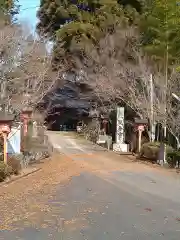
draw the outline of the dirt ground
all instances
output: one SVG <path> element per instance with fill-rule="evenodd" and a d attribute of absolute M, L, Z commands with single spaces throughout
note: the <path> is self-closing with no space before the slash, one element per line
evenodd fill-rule
<path fill-rule="evenodd" d="M 47 159 L 37 165 L 42 169 L 36 172 L 9 184 L 0 186 L 0 200 L 1 204 L 0 211 L 0 230 L 14 230 L 16 222 L 27 220 L 30 221 L 32 220 L 31 225 L 34 220 L 34 215 L 39 216 L 43 213 L 47 212 L 51 212 L 50 206 L 46 203 L 55 193 L 58 184 L 63 185 L 67 184 L 72 177 L 79 175 L 83 171 L 101 173 L 115 170 L 140 172 L 153 171 L 158 171 L 159 174 L 170 174 L 175 176 L 179 175 L 172 171 L 168 171 L 159 167 L 159 166 L 136 161 L 135 158 L 126 156 L 120 156 L 114 153 L 110 152 L 101 153 L 99 154 L 78 154 L 71 156 L 71 154 L 67 156 L 63 154 L 57 153 L 54 154 L 51 159 Z M 73 161 L 77 159 L 82 161 Z"/>
<path fill-rule="evenodd" d="M 51 197 L 55 189 L 57 184 L 64 184 L 68 182 L 71 178 L 71 177 L 79 174 L 81 169 L 77 164 L 70 159 L 60 154 L 54 154 L 51 159 L 47 159 L 43 162 L 37 165 L 42 168 L 41 170 L 11 183 L 6 185 L 0 186 L 0 201 L 1 205 L 0 210 L 0 230 L 7 229 L 14 224 L 16 221 L 20 221 L 27 218 L 35 213 L 43 211 L 49 211 L 47 204 L 46 206 L 47 198 Z"/>

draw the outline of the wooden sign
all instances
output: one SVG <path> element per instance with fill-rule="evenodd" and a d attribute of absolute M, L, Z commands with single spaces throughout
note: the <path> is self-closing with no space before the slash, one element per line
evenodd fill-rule
<path fill-rule="evenodd" d="M 10 133 L 10 129 L 9 125 L 5 124 L 4 125 L 0 125 L 0 131 L 4 133 Z"/>
<path fill-rule="evenodd" d="M 143 132 L 145 128 L 144 125 L 139 125 L 138 127 L 138 131 L 139 131 Z"/>

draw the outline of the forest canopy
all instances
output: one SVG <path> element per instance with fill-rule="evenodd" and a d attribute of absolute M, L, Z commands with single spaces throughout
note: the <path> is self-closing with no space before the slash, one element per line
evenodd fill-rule
<path fill-rule="evenodd" d="M 164 62 L 165 53 L 168 47 L 168 54 L 169 64 L 172 65 L 179 62 L 180 46 L 180 7 L 175 0 L 168 1 L 166 0 L 151 0 L 147 1 L 139 0 L 134 1 L 116 0 L 109 1 L 105 0 L 80 0 L 82 1 L 74 0 L 61 0 L 57 1 L 47 0 L 41 0 L 40 7 L 38 14 L 40 21 L 38 25 L 38 29 L 40 33 L 53 39 L 54 43 L 54 57 L 55 65 L 58 65 L 62 58 L 71 58 L 72 55 L 78 55 L 82 57 L 84 53 L 83 49 L 92 46 L 97 46 L 100 40 L 108 34 L 112 34 L 119 25 L 122 29 L 134 26 L 136 27 L 141 39 L 141 46 L 145 52 L 155 60 Z"/>

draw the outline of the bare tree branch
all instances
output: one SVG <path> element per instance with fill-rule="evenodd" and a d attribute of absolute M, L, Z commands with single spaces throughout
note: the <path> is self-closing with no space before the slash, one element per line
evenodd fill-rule
<path fill-rule="evenodd" d="M 126 29 L 119 28 L 114 34 L 107 34 L 106 38 L 102 39 L 99 44 L 99 46 L 92 49 L 86 49 L 84 58 L 85 60 L 81 62 L 76 59 L 78 71 L 81 77 L 81 81 L 89 85 L 93 88 L 96 95 L 103 103 L 108 101 L 108 105 L 104 106 L 106 112 L 120 103 L 123 102 L 132 109 L 142 118 L 151 119 L 152 111 L 153 109 L 153 122 L 165 124 L 165 118 L 169 129 L 176 137 L 179 135 L 180 127 L 179 121 L 180 113 L 177 103 L 172 104 L 172 92 L 178 93 L 180 89 L 180 74 L 173 70 L 169 70 L 168 89 L 166 88 L 164 75 L 154 63 L 144 54 L 139 46 L 139 37 L 138 33 L 134 27 Z M 151 89 L 150 79 L 151 73 L 153 76 L 153 89 Z M 151 101 L 151 91 L 153 91 L 153 104 Z M 167 105 L 167 111 L 165 110 Z"/>
<path fill-rule="evenodd" d="M 26 36 L 28 35 L 23 33 L 22 26 L 12 25 L 14 26 L 5 26 L 1 27 L 0 42 L 0 70 L 1 78 L 0 82 L 1 90 L 0 99 L 1 109 L 6 106 L 6 110 L 11 108 L 19 112 L 21 111 L 23 107 L 28 105 L 34 108 L 41 102 L 47 93 L 52 91 L 57 84 L 59 84 L 59 80 L 62 72 L 64 72 L 63 66 L 59 69 L 58 73 L 52 72 L 51 64 L 52 62 L 52 56 L 47 51 L 46 47 L 46 43 L 40 39 L 35 39 L 31 36 Z"/>

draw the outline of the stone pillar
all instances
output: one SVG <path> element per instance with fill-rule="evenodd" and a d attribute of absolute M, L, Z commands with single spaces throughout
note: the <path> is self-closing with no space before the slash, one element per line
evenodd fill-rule
<path fill-rule="evenodd" d="M 33 137 L 36 138 L 37 136 L 37 122 L 35 121 L 33 121 Z"/>
<path fill-rule="evenodd" d="M 117 112 L 116 129 L 116 142 L 117 143 L 113 144 L 113 151 L 122 152 L 128 152 L 128 145 L 124 143 L 124 107 L 117 107 Z"/>
<path fill-rule="evenodd" d="M 117 145 L 119 143 L 121 143 L 119 144 L 124 143 L 124 108 L 122 107 L 118 107 L 117 110 L 116 128 L 116 141 Z"/>

